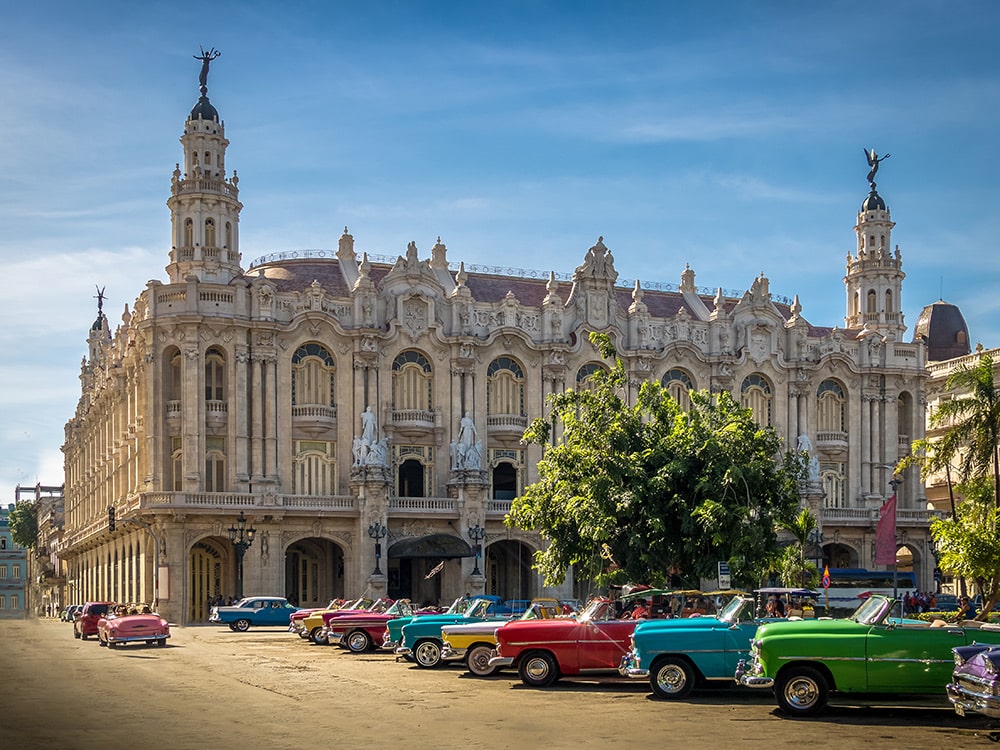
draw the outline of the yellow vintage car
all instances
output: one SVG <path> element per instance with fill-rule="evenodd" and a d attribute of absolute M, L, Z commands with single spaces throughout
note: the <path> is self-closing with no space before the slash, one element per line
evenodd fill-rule
<path fill-rule="evenodd" d="M 473 623 L 446 625 L 442 627 L 442 646 L 440 658 L 442 662 L 464 661 L 468 672 L 481 677 L 490 676 L 500 669 L 489 666 L 489 660 L 493 656 L 496 645 L 495 630 L 511 620 L 499 619 Z M 562 615 L 564 607 L 558 600 L 549 598 L 539 598 L 533 600 L 519 619 L 527 620 L 540 619 L 551 619 Z"/>

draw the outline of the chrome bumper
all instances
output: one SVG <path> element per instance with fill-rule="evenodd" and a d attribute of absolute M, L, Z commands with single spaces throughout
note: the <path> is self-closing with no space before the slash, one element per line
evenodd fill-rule
<path fill-rule="evenodd" d="M 343 631 L 339 631 L 335 632 L 327 631 L 326 636 L 328 644 L 333 645 L 340 645 L 344 638 L 345 634 Z"/>
<path fill-rule="evenodd" d="M 121 637 L 112 637 L 110 634 L 106 636 L 108 642 L 113 643 L 138 642 L 166 640 L 169 636 L 161 634 L 140 635 Z"/>
<path fill-rule="evenodd" d="M 447 644 L 443 644 L 440 654 L 440 659 L 443 661 L 454 661 L 464 659 L 467 652 L 467 648 L 454 648 Z"/>
<path fill-rule="evenodd" d="M 649 675 L 649 670 L 643 669 L 638 665 L 640 661 L 637 655 L 633 652 L 629 652 L 623 657 L 618 669 L 619 673 L 624 677 L 635 679 L 646 679 Z"/>
<path fill-rule="evenodd" d="M 410 648 L 403 646 L 399 646 L 394 649 L 394 653 L 398 656 L 407 656 L 411 655 L 412 651 Z"/>
<path fill-rule="evenodd" d="M 740 660 L 737 665 L 735 680 L 739 685 L 750 688 L 756 688 L 763 689 L 772 688 L 774 684 L 774 678 L 764 676 L 759 673 L 760 671 L 758 664 L 754 661 Z"/>
<path fill-rule="evenodd" d="M 488 663 L 489 667 L 496 669 L 499 668 L 506 668 L 512 666 L 514 659 L 510 657 L 493 656 Z"/>
<path fill-rule="evenodd" d="M 957 715 L 962 716 L 969 714 L 979 714 L 995 719 L 1000 717 L 1000 698 L 990 694 L 973 691 L 955 683 L 949 683 L 946 687 L 947 696 Z"/>

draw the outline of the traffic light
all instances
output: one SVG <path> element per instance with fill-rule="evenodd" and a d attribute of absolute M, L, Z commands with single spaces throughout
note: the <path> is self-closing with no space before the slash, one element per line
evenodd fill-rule
<path fill-rule="evenodd" d="M 109 531 L 111 532 L 115 531 L 116 523 L 115 512 L 115 508 L 112 506 L 108 508 L 108 523 Z"/>

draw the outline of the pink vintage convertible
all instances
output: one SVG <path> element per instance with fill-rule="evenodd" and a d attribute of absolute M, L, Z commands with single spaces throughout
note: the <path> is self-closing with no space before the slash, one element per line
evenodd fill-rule
<path fill-rule="evenodd" d="M 131 642 L 143 642 L 149 645 L 165 646 L 170 634 L 169 625 L 167 621 L 155 613 L 148 612 L 133 614 L 117 614 L 109 612 L 106 616 L 100 619 L 98 623 L 98 639 L 101 646 L 113 647 Z"/>

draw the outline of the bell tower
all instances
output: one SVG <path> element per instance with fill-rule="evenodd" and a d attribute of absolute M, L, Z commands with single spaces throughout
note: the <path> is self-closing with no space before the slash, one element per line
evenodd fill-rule
<path fill-rule="evenodd" d="M 881 161 L 890 157 L 889 153 L 880 157 L 873 151 L 865 151 L 870 169 L 868 176 L 870 190 L 860 209 L 855 230 L 857 237 L 856 255 L 847 254 L 845 282 L 847 299 L 845 326 L 849 329 L 869 328 L 884 334 L 892 332 L 899 341 L 906 329 L 903 319 L 901 298 L 902 282 L 905 277 L 899 249 L 891 250 L 891 231 L 895 225 L 885 202 L 877 192 L 874 178 Z"/>
<path fill-rule="evenodd" d="M 240 263 L 238 223 L 242 205 L 238 199 L 238 177 L 234 171 L 231 179 L 226 176 L 225 157 L 229 142 L 225 137 L 224 123 L 207 96 L 207 81 L 210 63 L 221 55 L 213 48 L 194 58 L 203 61 L 200 76 L 200 97 L 189 115 L 180 141 L 183 148 L 184 165 L 176 165 L 171 182 L 171 195 L 167 202 L 171 215 L 172 240 L 169 264 L 166 268 L 171 284 L 182 283 L 192 275 L 201 282 L 225 284 L 243 273 Z"/>

